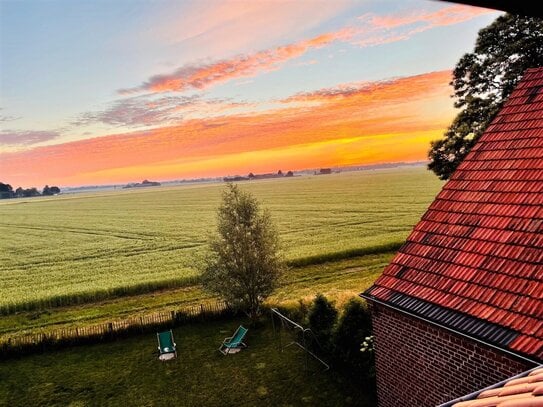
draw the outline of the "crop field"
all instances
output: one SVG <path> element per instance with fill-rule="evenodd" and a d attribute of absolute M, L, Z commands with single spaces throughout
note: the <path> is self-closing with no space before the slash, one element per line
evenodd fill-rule
<path fill-rule="evenodd" d="M 46 333 L 60 329 L 84 327 L 90 325 L 121 320 L 137 316 L 144 316 L 157 312 L 168 312 L 177 309 L 200 305 L 207 302 L 216 302 L 212 295 L 202 290 L 201 285 L 195 285 L 114 298 L 83 304 L 78 304 L 42 310 L 21 311 L 0 317 L 0 341 L 34 332 Z M 340 308 L 344 306 L 346 302 L 371 286 L 394 255 L 394 252 L 384 252 L 322 263 L 291 268 L 273 295 L 266 300 L 266 305 L 273 307 L 298 308 L 301 300 L 308 305 L 318 293 L 322 293 Z"/>
<path fill-rule="evenodd" d="M 142 190 L 127 190 L 88 194 L 76 194 L 45 198 L 5 200 L 0 205 L 0 312 L 6 314 L 16 310 L 31 309 L 86 302 L 126 294 L 142 293 L 158 288 L 177 287 L 194 283 L 198 277 L 198 266 L 206 248 L 206 237 L 214 231 L 216 211 L 224 185 L 218 184 L 201 184 L 175 187 L 161 187 Z M 369 252 L 389 250 L 402 242 L 441 187 L 441 182 L 424 168 L 405 168 L 357 172 L 240 183 L 241 187 L 252 192 L 270 212 L 279 229 L 287 259 L 292 264 L 307 264 Z"/>

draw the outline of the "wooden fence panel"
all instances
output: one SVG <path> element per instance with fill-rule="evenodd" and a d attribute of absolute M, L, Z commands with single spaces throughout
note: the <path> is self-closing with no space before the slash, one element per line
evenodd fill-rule
<path fill-rule="evenodd" d="M 105 338 L 111 338 L 134 331 L 143 332 L 147 329 L 162 327 L 173 327 L 177 325 L 210 316 L 219 316 L 229 310 L 226 303 L 218 301 L 214 303 L 203 303 L 199 305 L 185 307 L 165 312 L 161 311 L 155 313 L 92 325 L 70 328 L 64 328 L 47 332 L 31 333 L 24 335 L 0 339 L 0 358 L 38 350 L 43 350 L 49 346 L 61 347 L 69 344 L 97 342 Z"/>

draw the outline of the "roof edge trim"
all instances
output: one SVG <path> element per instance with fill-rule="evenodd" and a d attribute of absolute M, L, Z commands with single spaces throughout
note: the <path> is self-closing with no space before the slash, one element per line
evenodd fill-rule
<path fill-rule="evenodd" d="M 510 350 L 485 341 L 478 338 L 456 330 L 444 325 L 408 311 L 378 299 L 370 295 L 366 292 L 359 294 L 360 297 L 368 301 L 374 302 L 401 313 L 420 320 L 440 328 L 484 345 L 491 348 L 498 350 L 514 357 L 533 364 L 537 367 L 543 363 L 541 360 L 535 360 L 514 352 Z"/>

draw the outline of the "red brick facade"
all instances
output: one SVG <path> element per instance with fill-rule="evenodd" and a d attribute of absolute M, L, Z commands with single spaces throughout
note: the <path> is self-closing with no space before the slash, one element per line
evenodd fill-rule
<path fill-rule="evenodd" d="M 435 406 L 490 385 L 527 370 L 536 365 L 515 358 L 497 350 L 435 326 L 421 320 L 373 303 L 371 308 L 376 351 L 378 407 L 416 407 Z"/>

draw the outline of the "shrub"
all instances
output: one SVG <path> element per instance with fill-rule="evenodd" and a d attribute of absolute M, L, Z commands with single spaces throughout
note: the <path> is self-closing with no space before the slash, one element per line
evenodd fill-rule
<path fill-rule="evenodd" d="M 333 348 L 332 337 L 333 331 L 337 318 L 338 313 L 333 303 L 328 300 L 323 294 L 317 294 L 309 311 L 308 318 L 308 323 L 309 327 L 312 331 L 323 350 L 330 352 Z"/>
<path fill-rule="evenodd" d="M 361 345 L 371 335 L 371 317 L 369 311 L 364 303 L 359 298 L 353 298 L 347 302 L 337 325 L 333 339 L 335 354 L 335 358 L 342 366 L 355 371 L 364 377 L 371 376 L 372 366 L 373 360 L 371 352 L 361 352 Z"/>

